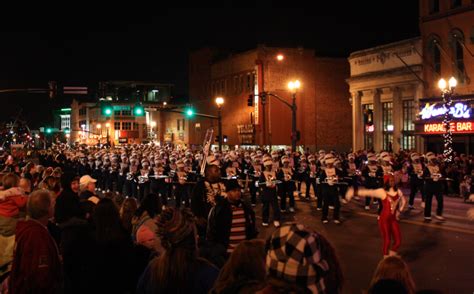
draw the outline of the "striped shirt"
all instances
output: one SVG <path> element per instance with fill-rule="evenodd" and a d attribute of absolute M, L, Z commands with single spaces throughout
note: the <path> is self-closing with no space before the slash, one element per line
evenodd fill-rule
<path fill-rule="evenodd" d="M 246 240 L 245 215 L 243 208 L 232 205 L 232 221 L 229 240 L 229 245 L 227 249 L 227 253 L 232 253 L 236 246 L 242 241 Z"/>

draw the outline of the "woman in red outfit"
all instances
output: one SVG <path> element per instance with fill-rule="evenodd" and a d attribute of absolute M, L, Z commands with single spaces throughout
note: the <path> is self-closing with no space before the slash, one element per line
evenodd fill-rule
<path fill-rule="evenodd" d="M 378 222 L 383 241 L 383 253 L 384 257 L 389 256 L 396 255 L 401 242 L 401 234 L 398 221 L 399 219 L 399 213 L 403 211 L 406 201 L 400 189 L 398 189 L 393 175 L 390 175 L 385 183 L 384 188 L 374 189 L 363 189 L 355 190 L 351 187 L 346 194 L 346 199 L 349 200 L 354 196 L 373 197 L 381 199 L 382 203 L 382 210 Z M 394 244 L 390 247 L 392 239 Z"/>

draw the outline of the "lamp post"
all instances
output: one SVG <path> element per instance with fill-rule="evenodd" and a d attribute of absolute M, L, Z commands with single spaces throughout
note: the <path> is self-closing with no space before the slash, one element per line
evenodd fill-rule
<path fill-rule="evenodd" d="M 292 152 L 296 152 L 297 136 L 296 116 L 297 114 L 296 97 L 296 93 L 299 88 L 300 88 L 301 84 L 298 79 L 294 81 L 290 81 L 288 85 L 288 87 L 292 93 L 292 103 L 291 107 L 292 113 L 292 129 L 291 136 Z"/>
<path fill-rule="evenodd" d="M 108 144 L 110 144 L 109 137 L 109 133 L 110 123 L 106 123 L 106 130 L 107 134 L 106 132 L 107 139 L 106 137 L 107 143 Z"/>
<path fill-rule="evenodd" d="M 445 128 L 445 132 L 443 136 L 444 140 L 444 150 L 443 155 L 445 159 L 445 162 L 452 162 L 453 158 L 452 140 L 452 136 L 451 125 L 452 115 L 450 111 L 452 104 L 452 98 L 455 88 L 457 85 L 457 80 L 452 76 L 447 83 L 445 79 L 439 79 L 438 86 L 442 93 L 443 100 L 445 111 L 443 123 Z"/>
<path fill-rule="evenodd" d="M 98 137 L 98 144 L 100 145 L 101 142 L 99 141 L 101 141 L 100 137 L 101 139 L 101 131 L 102 133 L 101 128 L 102 126 L 99 122 L 96 126 L 97 129 L 100 134 Z"/>
<path fill-rule="evenodd" d="M 221 108 L 224 102 L 224 98 L 220 97 L 217 97 L 215 100 L 216 103 L 218 108 L 218 131 L 219 147 L 219 151 L 222 151 L 222 119 Z"/>

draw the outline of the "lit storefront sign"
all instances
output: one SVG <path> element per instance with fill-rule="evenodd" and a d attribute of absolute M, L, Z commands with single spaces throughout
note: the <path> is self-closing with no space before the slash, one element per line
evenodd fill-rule
<path fill-rule="evenodd" d="M 366 132 L 371 133 L 375 132 L 374 131 L 374 125 L 366 125 L 365 128 L 366 128 Z"/>
<path fill-rule="evenodd" d="M 445 127 L 443 123 L 441 122 L 435 122 L 433 123 L 428 123 L 422 124 L 420 125 L 421 129 L 416 133 L 429 135 L 444 134 L 445 132 Z M 474 121 L 461 121 L 459 122 L 451 122 L 450 127 L 451 127 L 451 131 L 453 134 L 470 133 L 474 133 Z"/>
<path fill-rule="evenodd" d="M 425 120 L 444 115 L 448 110 L 442 105 L 426 103 L 426 104 L 420 113 L 421 119 Z M 450 107 L 449 113 L 455 118 L 471 118 L 471 110 L 470 106 L 464 103 L 458 102 L 454 106 Z"/>

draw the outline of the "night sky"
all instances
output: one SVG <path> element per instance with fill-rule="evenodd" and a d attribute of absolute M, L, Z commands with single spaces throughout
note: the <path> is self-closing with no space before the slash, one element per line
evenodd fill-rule
<path fill-rule="evenodd" d="M 100 80 L 149 80 L 175 83 L 175 95 L 187 96 L 187 56 L 190 51 L 205 46 L 211 46 L 236 51 L 250 49 L 260 43 L 272 46 L 302 46 L 316 49 L 317 55 L 347 57 L 351 52 L 419 35 L 418 22 L 418 1 L 408 0 L 377 3 L 370 1 L 308 1 L 304 3 L 317 3 L 317 7 L 300 4 L 289 0 L 287 6 L 274 1 L 258 1 L 258 4 L 242 1 L 226 2 L 216 5 L 190 7 L 187 2 L 175 7 L 136 5 L 131 2 L 124 4 L 112 3 L 107 6 L 90 6 L 76 1 L 72 7 L 43 7 L 26 12 L 19 10 L 4 11 L 0 23 L 0 85 L 2 89 L 16 87 L 47 87 L 47 81 L 52 80 L 81 84 L 93 83 Z M 0 107 L 0 121 L 6 121 L 22 107 L 33 128 L 44 123 L 50 116 L 49 111 L 37 111 L 39 106 L 52 106 L 46 95 L 18 94 L 0 94 L 4 107 Z"/>

